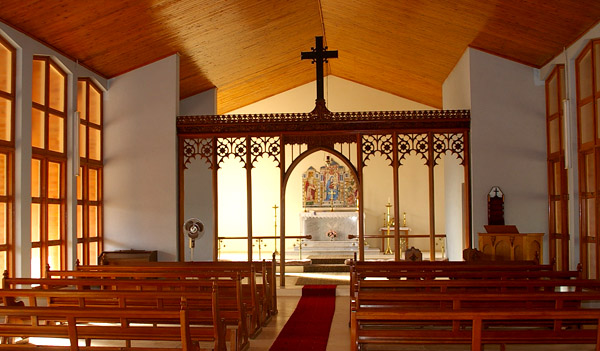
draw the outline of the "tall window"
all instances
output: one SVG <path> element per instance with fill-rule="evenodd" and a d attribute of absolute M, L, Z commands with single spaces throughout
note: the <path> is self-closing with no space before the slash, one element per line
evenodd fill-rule
<path fill-rule="evenodd" d="M 14 130 L 15 77 L 15 49 L 0 36 L 0 273 L 7 269 L 10 275 L 14 274 L 13 222 L 12 209 L 14 201 L 13 194 L 13 186 Z"/>
<path fill-rule="evenodd" d="M 563 101 L 565 97 L 565 73 L 564 65 L 557 65 L 546 81 L 547 158 L 548 170 L 549 220 L 549 243 L 550 259 L 555 261 L 557 269 L 568 270 L 569 256 L 568 196 L 567 173 L 565 168 L 564 121 Z"/>
<path fill-rule="evenodd" d="M 32 103 L 32 171 L 31 240 L 32 245 L 31 260 L 31 273 L 32 277 L 40 276 L 48 263 L 52 269 L 61 269 L 65 267 L 66 258 L 65 209 L 66 188 L 65 184 L 66 178 L 65 174 L 67 157 L 66 150 L 66 138 L 65 134 L 67 115 L 67 82 L 66 75 L 59 66 L 49 58 L 35 56 L 33 62 Z"/>
<path fill-rule="evenodd" d="M 102 173 L 103 169 L 102 154 L 102 92 L 88 79 L 79 79 L 78 84 L 78 100 L 77 109 L 80 113 L 79 142 L 80 168 L 79 177 L 77 177 L 77 256 L 81 264 L 97 264 L 97 258 L 102 249 Z"/>
<path fill-rule="evenodd" d="M 578 141 L 579 177 L 581 258 L 585 275 L 589 278 L 600 279 L 599 264 L 599 239 L 598 222 L 599 218 L 600 184 L 598 177 L 600 173 L 600 50 L 600 40 L 594 40 L 588 44 L 576 60 Z"/>

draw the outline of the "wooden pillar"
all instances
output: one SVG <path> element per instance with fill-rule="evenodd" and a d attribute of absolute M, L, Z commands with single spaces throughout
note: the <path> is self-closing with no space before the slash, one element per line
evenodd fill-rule
<path fill-rule="evenodd" d="M 283 136 L 280 136 L 280 204 L 280 272 L 280 286 L 285 286 L 285 244 L 286 222 L 286 214 L 285 188 L 283 187 L 285 178 L 286 171 L 285 148 L 284 140 Z"/>
<path fill-rule="evenodd" d="M 359 235 L 359 261 L 364 261 L 364 208 L 363 185 L 363 165 L 362 142 L 362 135 L 357 133 L 357 165 L 358 187 L 359 209 L 358 215 Z"/>
<path fill-rule="evenodd" d="M 218 166 L 217 143 L 217 137 L 212 137 L 212 186 L 213 208 L 213 226 L 214 230 L 213 245 L 213 261 L 218 261 L 218 248 L 219 242 L 218 238 L 219 234 L 218 227 L 218 172 L 219 164 Z"/>
<path fill-rule="evenodd" d="M 465 203 L 464 210 L 464 239 L 463 248 L 473 248 L 473 243 L 471 230 L 472 224 L 472 213 L 471 208 L 472 204 L 471 193 L 470 160 L 470 133 L 468 130 L 463 133 L 464 143 L 464 147 L 463 151 L 464 155 L 464 179 L 465 183 L 464 188 L 465 197 L 464 202 Z"/>
<path fill-rule="evenodd" d="M 428 131 L 428 161 L 429 183 L 429 206 L 430 228 L 430 261 L 435 261 L 435 198 L 434 175 L 434 169 L 435 161 L 434 163 L 433 140 L 433 133 Z"/>
<path fill-rule="evenodd" d="M 247 238 L 248 262 L 252 262 L 253 259 L 252 254 L 252 243 L 253 239 L 252 220 L 252 176 L 251 178 L 252 166 L 251 141 L 251 137 L 247 136 L 245 141 L 246 145 L 246 160 L 245 164 L 246 172 L 247 202 Z"/>
<path fill-rule="evenodd" d="M 185 187 L 184 180 L 184 160 L 183 147 L 185 138 L 179 135 L 178 140 L 178 195 L 179 193 L 178 201 L 179 205 L 178 210 L 178 231 L 177 229 L 178 236 L 178 261 L 182 262 L 185 261 L 185 240 L 184 235 L 183 224 L 185 220 L 184 215 L 185 210 L 184 203 L 184 191 Z"/>
<path fill-rule="evenodd" d="M 399 237 L 399 225 L 400 221 L 399 212 L 399 174 L 398 151 L 398 135 L 395 131 L 392 135 L 393 141 L 392 143 L 393 147 L 393 157 L 392 161 L 393 173 L 394 207 L 394 247 L 395 261 L 399 261 L 401 258 L 401 249 Z"/>

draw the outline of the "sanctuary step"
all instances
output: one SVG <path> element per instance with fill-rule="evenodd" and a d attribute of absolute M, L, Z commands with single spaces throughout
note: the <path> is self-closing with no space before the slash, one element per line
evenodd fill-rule
<path fill-rule="evenodd" d="M 311 258 L 311 263 L 303 267 L 303 272 L 349 272 L 349 266 L 345 264 L 346 258 Z"/>
<path fill-rule="evenodd" d="M 315 256 L 332 257 L 346 257 L 344 256 L 352 257 L 353 253 L 358 252 L 358 240 L 337 240 L 329 241 L 307 240 L 303 242 L 302 251 L 303 255 L 315 257 Z M 365 254 L 375 254 L 379 252 L 379 249 L 365 246 Z M 298 247 L 295 247 L 293 251 L 298 252 Z"/>

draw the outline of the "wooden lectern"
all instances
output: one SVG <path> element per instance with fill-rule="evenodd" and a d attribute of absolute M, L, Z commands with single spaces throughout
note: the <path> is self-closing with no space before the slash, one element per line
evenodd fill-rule
<path fill-rule="evenodd" d="M 485 255 L 496 261 L 523 260 L 531 260 L 539 262 L 543 259 L 543 233 L 519 233 L 515 225 L 485 225 L 486 233 L 479 233 L 479 250 Z"/>

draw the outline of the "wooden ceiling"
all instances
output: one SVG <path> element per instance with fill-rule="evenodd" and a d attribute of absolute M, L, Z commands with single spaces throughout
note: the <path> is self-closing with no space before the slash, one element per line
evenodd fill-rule
<path fill-rule="evenodd" d="M 541 67 L 600 20 L 600 1 L 595 0 L 290 0 L 56 0 L 1 0 L 0 20 L 9 25 L 47 44 L 109 79 L 177 52 L 181 54 L 180 79 L 181 99 L 218 87 L 218 113 L 224 113 L 314 80 L 314 68 L 309 62 L 300 60 L 300 53 L 314 47 L 314 37 L 325 34 L 326 46 L 339 52 L 339 59 L 330 60 L 327 73 L 438 108 L 442 105 L 441 84 L 469 46 L 535 67 Z"/>

